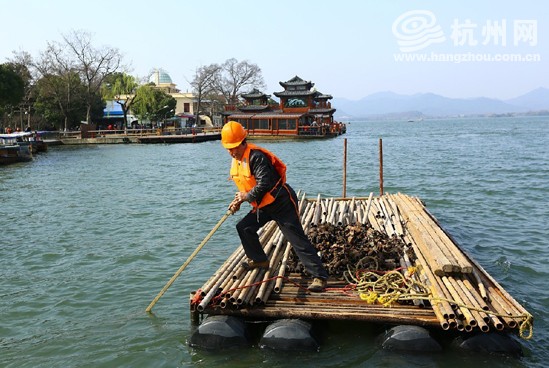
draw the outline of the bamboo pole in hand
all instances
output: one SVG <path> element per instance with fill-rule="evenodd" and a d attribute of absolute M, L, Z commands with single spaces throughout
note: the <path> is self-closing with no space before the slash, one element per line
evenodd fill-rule
<path fill-rule="evenodd" d="M 145 310 L 146 312 L 150 313 L 150 312 L 156 303 L 163 295 L 187 266 L 202 248 L 218 229 L 223 223 L 232 213 L 229 209 L 222 217 L 220 220 L 212 229 L 204 239 L 188 258 L 185 262 L 176 272 Z"/>

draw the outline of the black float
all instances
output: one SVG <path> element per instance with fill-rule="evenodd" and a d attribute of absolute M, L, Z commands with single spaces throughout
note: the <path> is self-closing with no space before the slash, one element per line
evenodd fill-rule
<path fill-rule="evenodd" d="M 422 327 L 411 325 L 401 325 L 391 328 L 378 338 L 382 348 L 388 350 L 406 351 L 427 352 L 437 352 L 442 350 L 441 345 L 431 337 L 429 331 Z"/>
<path fill-rule="evenodd" d="M 231 348 L 246 347 L 250 345 L 247 328 L 243 319 L 231 316 L 218 315 L 207 317 L 193 333 L 188 343 L 192 347 L 210 350 L 217 350 Z"/>
<path fill-rule="evenodd" d="M 312 326 L 310 323 L 297 319 L 283 319 L 270 324 L 266 329 L 260 341 L 260 347 L 264 348 L 268 348 L 276 350 L 282 350 L 291 351 L 318 350 L 320 346 L 319 343 L 312 333 Z"/>

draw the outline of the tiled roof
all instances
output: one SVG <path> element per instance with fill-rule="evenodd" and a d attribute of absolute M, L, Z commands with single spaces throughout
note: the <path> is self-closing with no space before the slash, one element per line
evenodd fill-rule
<path fill-rule="evenodd" d="M 319 91 L 317 91 L 317 96 L 316 94 L 315 99 L 330 99 L 334 98 L 332 96 L 328 94 L 324 94 Z"/>
<path fill-rule="evenodd" d="M 278 97 L 287 97 L 292 96 L 290 97 L 301 96 L 308 96 L 313 95 L 317 92 L 315 91 L 308 90 L 294 91 L 295 90 L 290 91 L 286 90 L 287 91 L 278 92 L 274 92 L 274 95 Z"/>
<path fill-rule="evenodd" d="M 309 113 L 295 114 L 289 114 L 281 112 L 280 113 L 274 112 L 268 112 L 264 113 L 260 113 L 256 114 L 252 113 L 246 114 L 245 113 L 230 115 L 229 118 L 232 119 L 268 119 L 272 118 L 279 119 L 284 119 L 299 118 L 303 116 L 310 115 Z"/>
<path fill-rule="evenodd" d="M 316 109 L 310 109 L 309 112 L 314 114 L 325 113 L 333 113 L 337 110 L 336 109 L 322 108 L 318 108 Z"/>
<path fill-rule="evenodd" d="M 289 80 L 285 82 L 279 82 L 279 84 L 285 88 L 292 86 L 307 85 L 309 89 L 313 87 L 314 85 L 315 84 L 309 81 L 306 81 L 302 79 L 296 75 L 296 76 Z"/>
<path fill-rule="evenodd" d="M 268 109 L 271 106 L 267 105 L 250 105 L 246 106 L 240 107 L 240 110 L 243 111 L 259 111 Z"/>
<path fill-rule="evenodd" d="M 262 92 L 255 88 L 253 90 L 247 93 L 242 93 L 241 96 L 246 99 L 258 98 L 265 97 L 267 98 L 271 96 Z"/>

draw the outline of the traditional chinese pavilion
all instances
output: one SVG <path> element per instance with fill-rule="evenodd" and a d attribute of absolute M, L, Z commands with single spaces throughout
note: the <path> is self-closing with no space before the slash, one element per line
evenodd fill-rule
<path fill-rule="evenodd" d="M 295 137 L 312 138 L 336 136 L 345 132 L 345 125 L 334 120 L 333 115 L 336 109 L 332 108 L 329 101 L 333 96 L 321 93 L 313 88 L 314 83 L 306 81 L 297 76 L 285 82 L 279 82 L 285 90 L 273 94 L 281 100 L 278 104 L 272 102 L 270 96 L 256 89 L 241 95 L 245 101 L 244 105 L 232 110 L 228 108 L 225 114 L 225 122 L 236 121 L 243 125 L 248 131 L 248 136 L 275 137 Z"/>

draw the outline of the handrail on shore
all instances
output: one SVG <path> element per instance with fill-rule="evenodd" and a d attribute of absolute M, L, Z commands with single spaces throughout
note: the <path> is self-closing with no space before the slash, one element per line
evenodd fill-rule
<path fill-rule="evenodd" d="M 155 135 L 161 136 L 162 135 L 192 135 L 212 133 L 219 133 L 221 128 L 217 127 L 187 127 L 189 128 L 169 129 L 153 128 L 110 130 L 106 129 L 82 131 L 54 131 L 46 133 L 50 137 L 55 137 L 61 139 L 78 139 L 87 138 L 110 137 L 120 136 L 133 137 L 141 137 Z"/>

